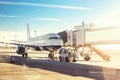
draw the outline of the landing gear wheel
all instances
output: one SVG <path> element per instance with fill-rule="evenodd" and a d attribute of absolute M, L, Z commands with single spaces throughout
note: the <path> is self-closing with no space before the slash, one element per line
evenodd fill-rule
<path fill-rule="evenodd" d="M 25 55 L 26 59 L 28 57 L 28 53 L 26 53 Z"/>
<path fill-rule="evenodd" d="M 69 58 L 67 56 L 65 59 L 66 62 L 70 62 Z"/>
<path fill-rule="evenodd" d="M 91 59 L 89 55 L 86 55 L 84 58 L 85 61 L 89 61 Z"/>
<path fill-rule="evenodd" d="M 22 54 L 22 57 L 24 57 L 24 54 Z"/>
<path fill-rule="evenodd" d="M 60 56 L 59 58 L 60 62 L 63 61 L 62 57 Z"/>
<path fill-rule="evenodd" d="M 24 53 L 26 54 L 22 54 L 22 57 L 28 57 L 28 53 Z"/>
<path fill-rule="evenodd" d="M 48 58 L 52 57 L 51 56 L 50 52 L 48 55 Z"/>

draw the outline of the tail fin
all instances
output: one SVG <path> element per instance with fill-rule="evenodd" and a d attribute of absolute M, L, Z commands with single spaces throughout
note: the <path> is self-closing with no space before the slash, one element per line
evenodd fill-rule
<path fill-rule="evenodd" d="M 31 39 L 30 38 L 30 33 L 29 24 L 27 24 L 27 40 Z"/>

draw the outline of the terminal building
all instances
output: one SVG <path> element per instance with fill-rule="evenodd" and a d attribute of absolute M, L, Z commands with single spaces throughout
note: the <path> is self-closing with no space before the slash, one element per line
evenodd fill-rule
<path fill-rule="evenodd" d="M 0 42 L 9 42 L 13 42 L 13 40 L 16 41 L 14 40 L 19 41 L 26 41 L 26 34 L 24 33 L 10 32 L 0 31 Z M 16 45 L 11 45 L 3 44 L 1 43 L 0 46 L 1 47 L 14 47 Z"/>

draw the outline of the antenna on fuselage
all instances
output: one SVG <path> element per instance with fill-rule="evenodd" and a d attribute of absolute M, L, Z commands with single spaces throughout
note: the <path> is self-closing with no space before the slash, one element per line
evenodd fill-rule
<path fill-rule="evenodd" d="M 29 24 L 27 24 L 27 40 L 31 39 L 30 38 L 30 33 Z"/>

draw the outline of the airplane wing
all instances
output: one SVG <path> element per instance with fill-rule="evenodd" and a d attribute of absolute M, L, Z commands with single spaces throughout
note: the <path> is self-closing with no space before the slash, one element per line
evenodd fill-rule
<path fill-rule="evenodd" d="M 17 45 L 17 46 L 21 45 L 19 46 L 31 47 L 38 47 L 40 46 L 34 45 L 23 43 L 12 43 L 4 42 L 0 42 L 0 43 L 5 44 Z"/>
<path fill-rule="evenodd" d="M 22 41 L 16 40 L 9 40 L 11 41 L 21 43 L 26 43 L 26 41 Z"/>
<path fill-rule="evenodd" d="M 19 50 L 20 47 L 28 48 L 26 47 L 31 48 L 32 48 L 37 51 L 42 51 L 43 50 L 50 51 L 51 50 L 60 48 L 62 46 L 53 46 L 55 45 L 51 46 L 41 46 L 32 44 L 22 43 L 12 43 L 4 42 L 0 42 L 0 43 L 5 44 L 17 45 Z"/>

